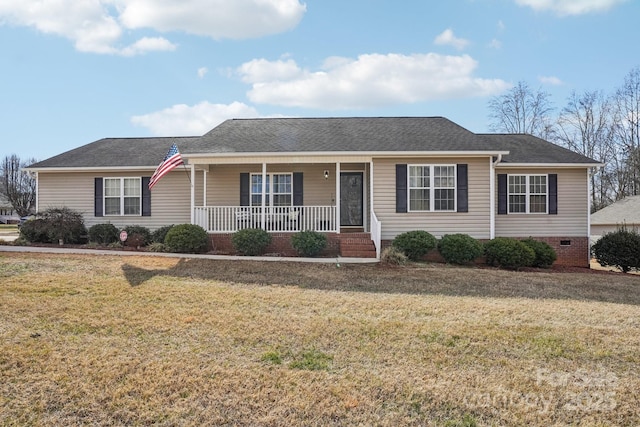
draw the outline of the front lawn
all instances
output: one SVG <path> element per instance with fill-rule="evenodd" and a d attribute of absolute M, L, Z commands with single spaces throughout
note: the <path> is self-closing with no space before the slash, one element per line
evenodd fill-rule
<path fill-rule="evenodd" d="M 456 426 L 512 425 L 640 425 L 640 277 L 613 273 L 516 272 L 419 264 L 398 268 L 366 265 L 307 264 L 279 262 L 188 260 L 172 258 L 0 253 L 0 425 L 336 425 L 421 425 Z"/>

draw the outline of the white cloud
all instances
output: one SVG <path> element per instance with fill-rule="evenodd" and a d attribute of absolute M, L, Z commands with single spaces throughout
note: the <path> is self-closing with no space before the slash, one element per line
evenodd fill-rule
<path fill-rule="evenodd" d="M 539 76 L 538 79 L 541 83 L 546 84 L 557 86 L 562 85 L 563 83 L 558 77 L 552 76 Z"/>
<path fill-rule="evenodd" d="M 249 99 L 254 103 L 332 110 L 362 108 L 419 102 L 431 100 L 495 95 L 511 86 L 500 79 L 483 79 L 472 76 L 478 63 L 468 55 L 448 56 L 430 53 L 409 55 L 391 54 L 375 54 L 361 55 L 357 59 L 341 58 L 330 58 L 324 62 L 325 69 L 314 71 L 301 68 L 292 60 L 269 61 L 265 59 L 257 59 L 241 65 L 237 71 L 243 81 L 253 86 L 248 93 Z"/>
<path fill-rule="evenodd" d="M 499 20 L 497 24 L 498 31 L 500 32 L 504 31 L 506 27 L 503 21 L 501 20 Z"/>
<path fill-rule="evenodd" d="M 178 31 L 207 36 L 217 39 L 225 38 L 240 39 L 264 36 L 290 30 L 298 24 L 306 11 L 306 6 L 297 0 L 183 0 L 179 2 L 172 0 L 0 0 L 0 25 L 5 24 L 32 27 L 43 33 L 60 36 L 72 40 L 77 51 L 104 54 L 134 55 L 152 51 L 175 50 L 176 46 L 162 37 L 144 37 L 127 46 L 122 40 L 126 30 L 148 30 L 164 32 Z"/>
<path fill-rule="evenodd" d="M 447 29 L 444 31 L 435 38 L 434 43 L 437 45 L 448 45 L 452 46 L 458 50 L 463 50 L 469 43 L 469 41 L 465 39 L 456 37 L 451 29 Z"/>
<path fill-rule="evenodd" d="M 225 38 L 238 39 L 254 38 L 290 30 L 298 24 L 306 11 L 306 6 L 297 0 L 202 0 L 121 0 L 125 5 L 120 16 L 121 21 L 125 27 L 133 29 L 142 28 L 153 28 L 160 31 L 183 31 L 194 34 L 208 36 L 217 39 Z"/>
<path fill-rule="evenodd" d="M 189 135 L 202 135 L 225 120 L 232 118 L 247 118 L 260 117 L 256 109 L 240 102 L 234 102 L 230 104 L 214 104 L 204 101 L 194 105 L 178 104 L 160 111 L 150 113 L 143 115 L 134 116 L 130 119 L 133 124 L 147 128 L 155 135 L 162 136 Z"/>
<path fill-rule="evenodd" d="M 608 10 L 617 5 L 625 2 L 628 0 L 515 0 L 518 5 L 523 6 L 527 6 L 537 11 L 551 11 L 561 16 L 603 12 Z"/>
<path fill-rule="evenodd" d="M 493 38 L 489 44 L 489 47 L 495 49 L 501 49 L 502 47 L 502 42 L 499 40 L 494 38 L 494 40 Z"/>
<path fill-rule="evenodd" d="M 197 70 L 197 74 L 200 79 L 204 78 L 204 77 L 208 72 L 208 68 L 206 67 L 201 67 Z"/>
<path fill-rule="evenodd" d="M 120 54 L 124 56 L 133 56 L 146 53 L 146 52 L 159 51 L 172 51 L 176 49 L 176 45 L 161 37 L 154 37 L 152 38 L 144 37 L 131 45 L 121 50 Z"/>

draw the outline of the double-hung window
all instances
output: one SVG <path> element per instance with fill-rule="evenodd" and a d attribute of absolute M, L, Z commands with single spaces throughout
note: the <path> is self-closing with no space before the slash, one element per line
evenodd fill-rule
<path fill-rule="evenodd" d="M 508 213 L 548 213 L 548 175 L 508 175 Z"/>
<path fill-rule="evenodd" d="M 292 195 L 292 173 L 273 173 L 265 175 L 266 179 L 265 202 L 265 206 L 291 206 L 293 198 Z M 251 174 L 251 206 L 262 206 L 262 174 Z"/>
<path fill-rule="evenodd" d="M 455 211 L 456 195 L 456 165 L 409 165 L 408 170 L 409 211 Z"/>
<path fill-rule="evenodd" d="M 141 178 L 104 178 L 104 215 L 109 216 L 121 216 L 126 215 L 137 216 L 141 215 L 142 196 L 141 193 Z"/>

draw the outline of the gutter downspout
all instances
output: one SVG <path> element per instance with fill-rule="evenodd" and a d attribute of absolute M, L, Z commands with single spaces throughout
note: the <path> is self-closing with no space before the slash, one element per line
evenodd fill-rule
<path fill-rule="evenodd" d="M 495 168 L 502 160 L 502 154 L 498 154 L 497 158 L 494 162 L 492 157 L 490 160 L 490 239 L 495 239 L 495 212 L 496 208 L 495 197 L 495 183 L 496 179 Z"/>

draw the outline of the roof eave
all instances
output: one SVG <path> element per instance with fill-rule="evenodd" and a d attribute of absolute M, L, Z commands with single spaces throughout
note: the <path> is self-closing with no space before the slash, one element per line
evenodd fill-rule
<path fill-rule="evenodd" d="M 104 171 L 108 172 L 113 171 L 131 171 L 148 170 L 152 171 L 156 169 L 157 166 L 150 166 L 111 166 L 89 167 L 45 167 L 25 168 L 24 170 L 28 172 L 80 172 L 84 171 L 89 172 L 99 172 Z"/>
<path fill-rule="evenodd" d="M 602 163 L 512 163 L 502 162 L 504 163 L 499 163 L 495 166 L 497 169 L 502 168 L 584 168 L 601 167 L 605 165 Z"/>
<path fill-rule="evenodd" d="M 509 151 L 483 150 L 476 151 L 388 151 L 372 152 L 352 151 L 348 152 L 340 151 L 332 151 L 310 152 L 301 151 L 289 152 L 230 152 L 218 153 L 214 152 L 208 153 L 182 153 L 182 157 L 188 159 L 208 158 L 217 157 L 273 157 L 271 156 L 286 157 L 315 156 L 343 156 L 347 157 L 352 156 L 362 156 L 364 155 L 377 158 L 384 157 L 406 157 L 410 156 L 419 157 L 464 157 L 475 156 L 482 157 L 502 155 L 508 155 Z"/>

